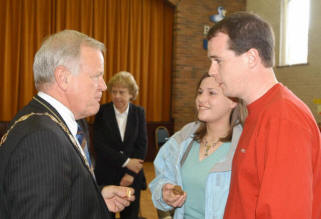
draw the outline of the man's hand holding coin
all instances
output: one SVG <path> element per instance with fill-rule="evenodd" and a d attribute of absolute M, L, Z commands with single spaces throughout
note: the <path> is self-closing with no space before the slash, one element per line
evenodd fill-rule
<path fill-rule="evenodd" d="M 102 189 L 101 193 L 109 210 L 110 211 L 115 213 L 118 212 L 122 211 L 125 207 L 129 206 L 130 202 L 135 200 L 134 192 L 133 188 L 118 186 L 106 186 Z"/>

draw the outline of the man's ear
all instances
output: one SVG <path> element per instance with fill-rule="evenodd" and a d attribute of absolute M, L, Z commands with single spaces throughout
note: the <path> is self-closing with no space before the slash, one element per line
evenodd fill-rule
<path fill-rule="evenodd" d="M 261 58 L 260 58 L 258 50 L 254 48 L 249 49 L 246 53 L 247 55 L 248 66 L 251 68 L 254 68 L 260 61 Z"/>
<path fill-rule="evenodd" d="M 66 90 L 68 86 L 69 80 L 70 82 L 70 77 L 71 73 L 66 67 L 62 66 L 57 66 L 54 72 L 55 79 L 58 86 L 59 87 L 63 90 Z"/>

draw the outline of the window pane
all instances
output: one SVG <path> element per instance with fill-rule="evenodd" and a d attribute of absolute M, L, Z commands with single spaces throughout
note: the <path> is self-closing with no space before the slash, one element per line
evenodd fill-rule
<path fill-rule="evenodd" d="M 290 65 L 295 64 L 307 63 L 308 47 L 308 38 L 309 20 L 309 16 L 310 4 L 309 0 L 287 0 L 285 6 L 286 10 L 282 12 L 287 14 L 284 16 L 285 20 L 285 31 L 281 31 L 286 35 L 280 38 L 286 41 L 281 43 L 281 45 L 285 46 L 283 54 L 281 49 L 281 55 L 286 56 L 280 59 L 284 62 L 280 64 Z"/>

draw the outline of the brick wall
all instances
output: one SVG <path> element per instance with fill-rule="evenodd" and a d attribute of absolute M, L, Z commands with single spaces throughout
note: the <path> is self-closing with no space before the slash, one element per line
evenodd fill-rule
<path fill-rule="evenodd" d="M 212 14 L 217 14 L 217 7 L 222 6 L 227 10 L 227 14 L 237 11 L 245 10 L 246 6 L 246 0 L 167 0 L 176 7 L 174 31 L 173 62 L 172 89 L 172 115 L 175 122 L 174 129 L 176 130 L 180 129 L 183 125 L 195 119 L 194 102 L 194 98 L 196 85 L 201 75 L 208 71 L 209 63 L 207 56 L 207 51 L 203 49 L 203 38 L 204 40 L 203 29 L 203 25 L 214 25 L 209 19 Z"/>

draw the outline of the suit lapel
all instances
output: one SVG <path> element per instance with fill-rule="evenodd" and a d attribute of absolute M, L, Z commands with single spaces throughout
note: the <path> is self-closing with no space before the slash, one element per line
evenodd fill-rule
<path fill-rule="evenodd" d="M 40 106 L 44 112 L 47 112 L 55 117 L 60 122 L 65 126 L 67 130 L 62 129 L 64 130 L 63 131 L 76 152 L 82 161 L 82 162 L 85 167 L 90 173 L 93 177 L 92 178 L 96 185 L 97 186 L 96 182 L 94 178 L 94 174 L 93 171 L 91 171 L 86 159 L 79 150 L 78 146 L 76 142 L 77 141 L 71 133 L 71 132 L 63 119 L 54 107 L 53 107 L 46 101 L 42 98 L 37 95 L 33 98 L 32 103 L 32 104 L 36 104 L 38 107 Z M 61 128 L 59 125 L 58 126 Z"/>

